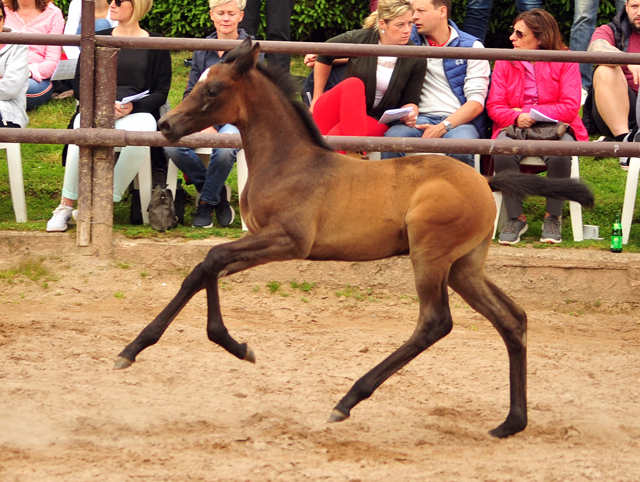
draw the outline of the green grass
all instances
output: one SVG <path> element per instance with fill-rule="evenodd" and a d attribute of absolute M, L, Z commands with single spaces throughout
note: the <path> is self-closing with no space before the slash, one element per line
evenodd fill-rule
<path fill-rule="evenodd" d="M 27 230 L 43 231 L 53 209 L 58 205 L 64 172 L 61 162 L 62 145 L 22 144 L 23 165 L 29 222 L 19 224 L 15 222 L 9 187 L 5 150 L 0 150 L 0 230 Z M 583 157 L 580 164 L 582 178 L 593 188 L 596 198 L 595 209 L 583 211 L 584 224 L 599 225 L 602 241 L 573 242 L 568 204 L 565 202 L 562 246 L 608 249 L 612 225 L 617 213 L 621 212 L 626 179 L 626 174 L 619 167 L 617 158 L 598 159 Z M 159 233 L 147 226 L 133 226 L 128 224 L 131 200 L 128 195 L 114 206 L 114 230 L 130 238 L 173 238 L 201 239 L 213 236 L 239 237 L 242 233 L 239 215 L 230 228 L 192 229 L 190 224 L 195 211 L 194 203 L 188 203 L 185 213 L 185 225 L 164 233 Z M 51 101 L 30 114 L 30 128 L 66 128 L 75 108 L 75 101 L 71 99 Z M 524 207 L 529 223 L 529 231 L 523 235 L 523 244 L 546 249 L 558 249 L 558 245 L 553 247 L 538 243 L 545 209 L 543 199 L 533 198 L 526 201 Z M 184 59 L 191 57 L 191 51 L 172 52 L 173 66 L 173 80 L 169 98 L 171 105 L 175 106 L 180 102 L 188 77 L 189 69 L 184 66 Z M 636 212 L 631 231 L 629 244 L 623 248 L 627 251 L 640 252 L 640 218 Z M 309 71 L 303 64 L 301 56 L 293 56 L 292 74 L 305 78 Z M 237 176 L 235 167 L 228 180 L 233 192 L 231 203 L 239 213 L 237 194 Z M 187 191 L 195 197 L 195 189 L 191 186 L 186 186 Z"/>

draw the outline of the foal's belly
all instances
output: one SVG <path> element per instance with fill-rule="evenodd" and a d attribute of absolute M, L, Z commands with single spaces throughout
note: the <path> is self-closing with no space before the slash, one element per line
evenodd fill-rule
<path fill-rule="evenodd" d="M 361 261 L 380 259 L 409 253 L 409 244 L 404 227 L 381 224 L 377 226 L 356 224 L 319 232 L 310 252 L 309 259 L 326 260 Z"/>

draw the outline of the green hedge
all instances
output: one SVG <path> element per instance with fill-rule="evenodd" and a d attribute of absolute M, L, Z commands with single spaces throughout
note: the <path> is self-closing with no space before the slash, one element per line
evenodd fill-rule
<path fill-rule="evenodd" d="M 296 0 L 292 22 L 292 39 L 302 41 L 320 41 L 342 32 L 360 27 L 364 19 L 368 14 L 368 2 L 364 0 L 343 0 L 339 1 L 319 0 Z M 203 38 L 210 34 L 213 29 L 208 12 L 208 2 L 204 0 L 156 0 L 154 8 L 145 18 L 143 22 L 144 26 L 152 31 L 171 37 Z M 489 30 L 486 41 L 487 47 L 512 47 L 508 39 L 512 20 L 518 14 L 514 0 L 494 0 Z M 573 19 L 573 0 L 546 0 L 543 7 L 554 15 L 568 44 L 571 26 Z M 599 23 L 607 23 L 615 12 L 615 3 L 611 0 L 601 0 L 600 5 Z M 453 0 L 452 19 L 461 26 L 464 19 L 466 0 Z M 70 0 L 57 0 L 56 4 L 66 13 Z M 264 24 L 257 37 L 263 38 Z"/>

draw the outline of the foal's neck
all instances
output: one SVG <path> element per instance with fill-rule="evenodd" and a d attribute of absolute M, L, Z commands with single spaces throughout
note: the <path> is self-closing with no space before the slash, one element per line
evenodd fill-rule
<path fill-rule="evenodd" d="M 245 118 L 237 123 L 242 135 L 243 145 L 248 158 L 259 160 L 270 163 L 279 162 L 285 162 L 291 158 L 290 153 L 295 150 L 312 148 L 315 143 L 305 125 L 305 120 L 301 118 L 289 100 L 281 93 L 280 89 L 265 78 L 260 82 L 252 82 L 247 88 L 248 94 L 245 98 L 244 112 L 247 112 Z"/>

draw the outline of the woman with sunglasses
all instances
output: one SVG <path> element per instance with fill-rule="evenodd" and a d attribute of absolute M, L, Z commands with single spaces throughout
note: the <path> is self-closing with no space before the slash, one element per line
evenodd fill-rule
<path fill-rule="evenodd" d="M 60 9 L 48 0 L 4 0 L 6 11 L 5 25 L 15 32 L 45 34 L 62 34 L 64 27 L 64 18 Z M 29 45 L 29 70 L 30 74 L 28 89 L 26 95 L 28 111 L 47 102 L 53 94 L 53 89 L 50 80 L 57 66 L 61 56 L 62 47 L 58 45 Z"/>
<path fill-rule="evenodd" d="M 486 105 L 490 118 L 494 121 L 492 138 L 503 139 L 507 138 L 505 131 L 512 123 L 521 128 L 528 128 L 535 125 L 536 121 L 531 114 L 534 110 L 552 119 L 569 124 L 569 129 L 561 140 L 588 140 L 587 132 L 579 115 L 581 96 L 581 79 L 578 63 L 511 61 L 498 60 L 495 64 L 490 90 Z M 533 9 L 516 17 L 510 39 L 515 49 L 534 50 L 566 50 L 556 20 L 543 9 Z M 521 200 L 504 196 L 509 220 L 501 232 L 499 239 L 500 244 L 514 245 L 520 241 L 520 235 L 527 231 L 528 227 Z M 540 242 L 560 244 L 563 200 L 547 198 L 545 217 Z M 547 178 L 569 178 L 571 169 L 571 156 L 541 156 L 547 167 Z M 511 155 L 493 155 L 495 173 L 507 170 L 518 171 L 523 156 Z"/>
<path fill-rule="evenodd" d="M 117 66 L 115 117 L 115 128 L 130 131 L 156 131 L 161 108 L 166 102 L 171 82 L 172 69 L 170 53 L 166 50 L 144 49 L 121 49 L 118 55 Z M 140 19 L 150 11 L 154 0 L 112 0 L 110 7 L 110 18 L 118 23 L 117 27 L 97 32 L 97 35 L 110 35 L 120 37 L 159 37 L 141 28 L 139 24 Z M 78 181 L 79 147 L 74 145 L 69 145 L 67 156 L 61 204 L 57 207 L 47 225 L 47 232 L 65 231 L 72 215 L 74 202 L 78 199 Z M 113 201 L 119 202 L 130 184 L 138 172 L 149 150 L 148 146 L 124 146 L 121 151 L 114 172 Z M 79 100 L 79 83 L 80 75 L 78 66 L 74 83 L 74 95 Z M 142 96 L 136 100 L 124 103 L 120 102 L 126 97 L 143 94 L 147 91 L 148 95 Z M 80 119 L 77 115 L 74 121 L 74 129 L 80 126 Z"/>

